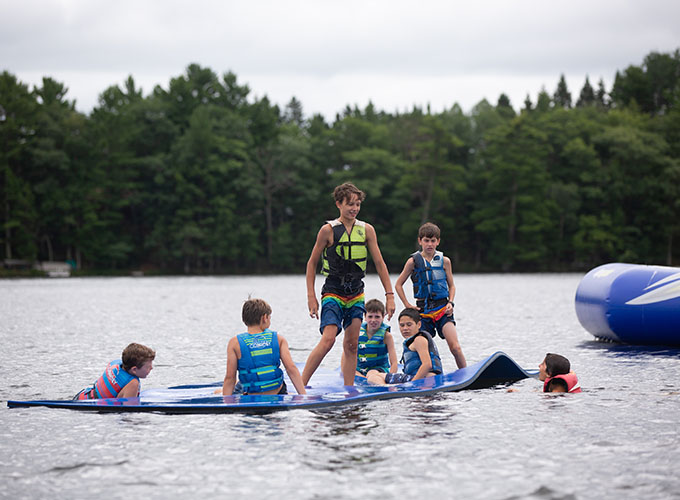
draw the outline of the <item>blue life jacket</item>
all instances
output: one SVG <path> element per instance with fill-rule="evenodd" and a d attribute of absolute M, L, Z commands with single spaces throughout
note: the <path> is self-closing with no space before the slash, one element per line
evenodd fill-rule
<path fill-rule="evenodd" d="M 238 368 L 239 380 L 243 388 L 243 394 L 263 392 L 278 388 L 283 382 L 283 373 L 280 367 L 280 353 L 277 333 L 268 329 L 256 334 L 242 333 L 237 336 L 242 357 L 238 360 Z"/>
<path fill-rule="evenodd" d="M 357 370 L 362 372 L 377 368 L 382 368 L 389 372 L 389 361 L 387 347 L 385 343 L 385 334 L 390 331 L 390 326 L 383 323 L 370 339 L 367 334 L 367 323 L 363 322 L 361 326 L 358 342 Z"/>
<path fill-rule="evenodd" d="M 444 267 L 444 257 L 442 252 L 436 251 L 431 262 L 427 262 L 423 257 L 420 252 L 416 252 L 411 255 L 414 261 L 414 268 L 411 274 L 411 279 L 413 283 L 413 292 L 414 298 L 419 299 L 419 307 L 423 304 L 444 299 L 448 300 L 449 294 L 448 284 Z"/>
<path fill-rule="evenodd" d="M 436 346 L 430 334 L 424 331 L 421 331 L 411 337 L 410 337 L 403 342 L 403 351 L 402 360 L 404 373 L 411 375 L 416 375 L 422 364 L 419 354 L 415 351 L 410 350 L 409 347 L 419 335 L 425 337 L 428 342 L 428 350 L 430 355 L 432 367 L 430 371 L 440 375 L 443 372 L 441 360 Z"/>
<path fill-rule="evenodd" d="M 95 382 L 91 388 L 85 389 L 75 397 L 80 400 L 93 399 L 116 398 L 119 392 L 130 382 L 135 379 L 139 380 L 139 378 L 129 373 L 123 369 L 122 360 L 115 360 L 108 365 L 103 373 Z"/>

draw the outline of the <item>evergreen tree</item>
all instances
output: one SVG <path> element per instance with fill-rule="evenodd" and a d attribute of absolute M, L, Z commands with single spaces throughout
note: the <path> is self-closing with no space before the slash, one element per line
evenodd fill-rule
<path fill-rule="evenodd" d="M 304 123 L 304 117 L 302 103 L 293 96 L 290 101 L 286 106 L 284 112 L 283 119 L 284 123 L 291 123 L 297 125 L 298 127 L 302 127 Z"/>
<path fill-rule="evenodd" d="M 572 99 L 571 94 L 568 89 L 564 75 L 562 74 L 560 77 L 557 88 L 553 96 L 553 100 L 555 107 L 559 107 L 567 109 L 571 108 L 572 104 Z"/>
<path fill-rule="evenodd" d="M 601 77 L 598 83 L 598 88 L 596 94 L 596 102 L 597 106 L 604 109 L 609 107 L 609 104 L 604 82 Z"/>
<path fill-rule="evenodd" d="M 546 112 L 550 110 L 552 105 L 552 101 L 550 97 L 545 88 L 542 88 L 537 97 L 536 110 L 542 113 Z"/>
<path fill-rule="evenodd" d="M 582 107 L 594 105 L 596 101 L 595 93 L 589 81 L 588 75 L 586 77 L 585 82 L 578 99 L 576 103 L 576 107 Z"/>
<path fill-rule="evenodd" d="M 510 100 L 506 94 L 502 93 L 499 97 L 496 108 L 499 114 L 505 118 L 508 119 L 514 118 L 516 114 L 511 104 Z"/>

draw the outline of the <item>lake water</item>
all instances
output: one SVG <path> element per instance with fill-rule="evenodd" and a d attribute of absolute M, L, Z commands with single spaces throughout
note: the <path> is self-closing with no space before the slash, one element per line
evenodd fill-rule
<path fill-rule="evenodd" d="M 548 395 L 540 393 L 540 383 L 532 378 L 513 385 L 520 391 L 508 394 L 506 387 L 373 402 L 327 410 L 300 410 L 263 415 L 228 415 L 103 414 L 41 408 L 7 409 L 7 399 L 66 399 L 93 381 L 130 341 L 141 342 L 157 350 L 155 367 L 142 388 L 220 381 L 224 376 L 227 339 L 243 330 L 239 309 L 249 294 L 266 299 L 273 307 L 272 328 L 287 336 L 295 361 L 303 362 L 318 340 L 318 321 L 307 317 L 304 276 L 185 278 L 115 278 L 0 281 L 0 336 L 3 354 L 0 369 L 0 498 L 190 498 L 263 497 L 303 499 L 397 498 L 564 499 L 680 499 L 680 354 L 678 350 L 641 349 L 596 342 L 579 324 L 574 313 L 574 295 L 582 274 L 488 275 L 456 275 L 457 294 L 455 310 L 461 344 L 470 364 L 501 349 L 525 368 L 536 368 L 547 351 L 568 356 L 585 392 L 579 395 Z M 367 298 L 385 297 L 376 276 L 367 277 Z M 338 367 L 342 346 L 339 341 L 321 366 Z M 456 367 L 442 340 L 437 341 L 447 371 Z M 397 320 L 390 321 L 398 339 Z"/>

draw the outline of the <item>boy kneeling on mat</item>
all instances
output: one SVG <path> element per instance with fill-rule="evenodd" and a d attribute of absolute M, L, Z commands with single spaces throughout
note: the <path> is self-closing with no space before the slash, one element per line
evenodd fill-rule
<path fill-rule="evenodd" d="M 383 373 L 373 369 L 367 373 L 367 381 L 374 385 L 397 384 L 432 376 L 442 373 L 442 364 L 437 348 L 430 334 L 421 330 L 421 321 L 420 312 L 414 308 L 405 308 L 398 317 L 400 331 L 404 339 L 402 360 L 404 373 Z"/>
<path fill-rule="evenodd" d="M 286 339 L 270 329 L 272 310 L 268 303 L 261 299 L 249 299 L 244 304 L 242 310 L 242 319 L 248 331 L 230 339 L 227 349 L 227 366 L 221 393 L 226 396 L 234 393 L 237 371 L 242 393 L 262 395 L 287 394 L 287 389 L 280 366 L 281 361 L 298 394 L 307 394 L 300 374 L 293 360 Z"/>

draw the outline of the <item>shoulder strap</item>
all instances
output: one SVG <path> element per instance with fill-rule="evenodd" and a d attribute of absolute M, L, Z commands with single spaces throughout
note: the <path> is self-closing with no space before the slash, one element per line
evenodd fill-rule
<path fill-rule="evenodd" d="M 414 263 L 416 268 L 421 269 L 425 268 L 425 263 L 424 259 L 419 251 L 417 251 L 411 254 L 412 259 L 413 257 Z"/>

